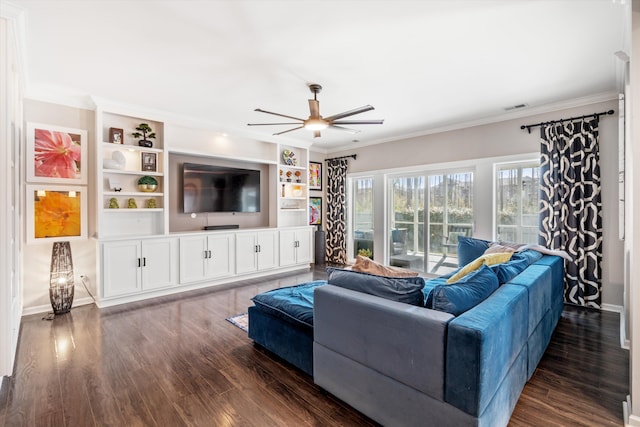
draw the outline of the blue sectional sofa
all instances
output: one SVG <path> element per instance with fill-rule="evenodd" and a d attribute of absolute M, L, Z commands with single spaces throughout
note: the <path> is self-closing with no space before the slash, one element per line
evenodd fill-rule
<path fill-rule="evenodd" d="M 256 297 L 254 307 L 249 308 L 249 336 L 256 342 L 313 376 L 315 383 L 383 425 L 470 426 L 506 426 L 526 381 L 530 379 L 546 348 L 562 312 L 564 266 L 561 257 L 536 255 L 528 256 L 528 266 L 474 307 L 457 316 L 444 312 L 396 301 L 338 286 L 319 282 L 268 292 L 272 300 Z M 427 280 L 423 289 L 425 300 L 446 278 Z M 288 308 L 300 296 L 304 302 Z"/>

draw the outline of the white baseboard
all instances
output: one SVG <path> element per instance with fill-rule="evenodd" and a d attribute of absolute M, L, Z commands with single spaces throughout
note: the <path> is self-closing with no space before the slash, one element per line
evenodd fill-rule
<path fill-rule="evenodd" d="M 52 307 L 49 303 L 48 305 L 43 305 L 26 308 L 23 309 L 22 316 L 25 316 L 34 314 L 47 313 L 52 311 Z M 84 305 L 93 304 L 94 302 L 91 297 L 85 297 L 78 299 L 74 299 L 72 308 Z"/>
<path fill-rule="evenodd" d="M 602 304 L 601 306 L 601 310 L 606 311 L 612 312 L 623 313 L 623 307 L 619 305 L 607 304 Z"/>
<path fill-rule="evenodd" d="M 631 397 L 627 394 L 626 400 L 622 402 L 623 406 L 623 419 L 625 427 L 640 427 L 640 416 L 630 414 L 632 408 L 631 401 Z"/>

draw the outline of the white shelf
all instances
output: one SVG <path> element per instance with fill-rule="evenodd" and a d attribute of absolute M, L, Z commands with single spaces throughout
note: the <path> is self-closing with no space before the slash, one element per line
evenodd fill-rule
<path fill-rule="evenodd" d="M 161 172 L 143 171 L 131 171 L 127 170 L 111 169 L 104 169 L 103 167 L 103 173 L 105 174 L 109 174 L 132 175 L 142 175 L 157 176 L 161 176 L 165 175 Z"/>
<path fill-rule="evenodd" d="M 102 196 L 123 196 L 146 197 L 153 197 L 157 196 L 159 197 L 163 196 L 163 192 L 122 192 L 108 191 L 104 191 Z"/>
<path fill-rule="evenodd" d="M 139 151 L 150 152 L 161 153 L 165 151 L 162 149 L 150 147 L 145 147 L 127 144 L 118 144 L 107 142 L 103 142 L 103 147 L 112 150 L 118 150 Z"/>
<path fill-rule="evenodd" d="M 308 167 L 304 166 L 295 166 L 291 165 L 279 164 L 279 167 L 283 167 L 284 168 L 298 170 L 302 171 L 306 171 Z"/>
<path fill-rule="evenodd" d="M 279 208 L 284 212 L 306 212 L 307 210 L 307 208 Z"/>
<path fill-rule="evenodd" d="M 280 184 L 293 185 L 301 186 L 305 186 L 308 184 L 304 183 L 300 182 L 301 183 L 295 182 L 280 181 Z"/>
<path fill-rule="evenodd" d="M 302 196 L 300 197 L 284 196 L 286 197 L 281 197 L 282 200 L 306 200 L 307 198 Z"/>
<path fill-rule="evenodd" d="M 162 212 L 165 210 L 162 208 L 102 208 L 105 213 L 129 213 L 150 212 Z"/>

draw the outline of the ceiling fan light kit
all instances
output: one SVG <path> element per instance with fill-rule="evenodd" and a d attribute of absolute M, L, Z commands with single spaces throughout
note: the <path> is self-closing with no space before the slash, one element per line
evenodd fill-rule
<path fill-rule="evenodd" d="M 315 97 L 308 100 L 310 112 L 309 118 L 305 119 L 268 111 L 258 108 L 255 111 L 295 120 L 298 122 L 260 123 L 249 123 L 248 126 L 290 125 L 298 125 L 298 126 L 287 130 L 275 133 L 272 135 L 279 135 L 303 128 L 314 132 L 314 138 L 322 136 L 320 131 L 327 128 L 331 128 L 357 134 L 359 130 L 347 128 L 341 125 L 383 124 L 384 120 L 341 120 L 341 119 L 375 109 L 372 105 L 368 105 L 324 118 L 320 115 L 319 108 L 319 102 L 316 95 L 321 91 L 322 86 L 318 84 L 309 84 L 309 88 Z"/>

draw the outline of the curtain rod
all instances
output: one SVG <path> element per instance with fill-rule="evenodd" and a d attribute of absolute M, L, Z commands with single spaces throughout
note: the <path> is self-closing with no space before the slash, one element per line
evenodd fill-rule
<path fill-rule="evenodd" d="M 356 154 L 351 154 L 353 155 L 349 155 L 338 157 L 333 158 L 325 159 L 325 161 L 336 160 L 346 158 L 354 158 L 352 159 L 356 160 L 357 156 Z"/>
<path fill-rule="evenodd" d="M 526 125 L 521 125 L 520 128 L 521 130 L 527 129 L 528 133 L 531 133 L 531 128 L 545 125 L 558 123 L 575 120 L 582 119 L 589 117 L 598 117 L 602 115 L 610 115 L 614 114 L 614 110 L 607 110 L 609 111 L 599 113 L 595 113 L 576 117 L 572 117 L 567 119 L 551 120 L 553 121 L 541 122 L 536 124 Z"/>

